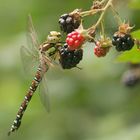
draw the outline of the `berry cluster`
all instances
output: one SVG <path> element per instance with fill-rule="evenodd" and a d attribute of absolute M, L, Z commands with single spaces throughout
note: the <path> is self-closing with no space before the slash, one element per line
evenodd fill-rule
<path fill-rule="evenodd" d="M 131 50 L 134 45 L 134 40 L 130 34 L 118 33 L 117 31 L 113 36 L 112 44 L 115 46 L 117 51 L 122 51 Z"/>
<path fill-rule="evenodd" d="M 59 61 L 63 69 L 70 69 L 77 66 L 77 65 L 82 59 L 83 54 L 83 50 L 81 49 L 80 48 L 82 44 L 83 44 L 85 39 L 84 38 L 78 31 L 74 31 L 80 26 L 81 21 L 81 17 L 78 9 L 77 9 L 72 12 L 73 13 L 68 14 L 64 14 L 60 17 L 59 21 L 60 29 L 64 32 L 68 34 L 66 40 L 66 44 L 62 45 L 64 46 L 60 48 L 59 53 L 60 57 Z"/>
<path fill-rule="evenodd" d="M 95 14 L 97 9 L 97 12 L 105 6 L 104 0 L 103 2 L 101 1 L 95 0 L 89 12 L 88 11 L 84 12 L 80 11 L 82 10 L 77 9 L 72 12 L 67 14 L 63 14 L 59 19 L 59 23 L 61 31 L 67 33 L 66 40 L 65 39 L 66 44 L 62 45 L 64 46 L 59 49 L 60 58 L 59 62 L 60 61 L 62 68 L 67 69 L 74 67 L 80 62 L 82 58 L 83 52 L 81 48 L 85 42 L 94 42 L 95 46 L 94 48 L 94 52 L 95 56 L 99 57 L 103 57 L 106 56 L 113 44 L 118 52 L 131 50 L 134 45 L 134 40 L 130 34 L 132 27 L 128 26 L 130 25 L 126 23 L 121 23 L 118 28 L 118 31 L 114 33 L 112 41 L 109 39 L 105 37 L 104 29 L 103 25 L 101 25 L 101 36 L 100 34 L 101 39 L 97 41 L 96 40 L 96 26 L 100 24 L 102 19 L 100 17 L 98 22 L 97 20 L 97 23 L 99 23 L 92 26 L 86 30 L 83 27 L 81 22 L 83 17 L 89 15 Z M 107 4 L 109 5 L 110 0 L 108 0 L 108 3 L 106 3 Z"/>
<path fill-rule="evenodd" d="M 130 34 L 132 27 L 128 26 L 130 25 L 126 23 L 121 23 L 118 28 L 118 31 L 114 33 L 112 41 L 110 39 L 106 38 L 105 39 L 105 34 L 102 22 L 102 18 L 104 17 L 100 17 L 96 24 L 85 30 L 82 25 L 82 18 L 85 16 L 94 14 L 100 10 L 101 9 L 105 8 L 105 0 L 104 2 L 96 0 L 93 3 L 93 4 L 89 11 L 83 12 L 81 10 L 77 9 L 72 12 L 68 14 L 64 14 L 60 17 L 59 22 L 60 27 L 63 32 L 67 33 L 66 41 L 67 45 L 63 45 L 68 47 L 66 48 L 61 48 L 62 53 L 63 52 L 68 52 L 76 51 L 80 50 L 84 43 L 87 42 L 95 42 L 94 53 L 97 57 L 102 57 L 106 56 L 113 44 L 114 47 L 115 45 L 116 50 L 120 52 L 121 51 L 126 51 L 131 50 L 134 45 L 134 40 Z M 100 25 L 101 23 L 101 35 L 100 37 L 104 36 L 104 38 L 99 39 L 101 40 L 96 41 L 96 26 Z M 66 56 L 66 54 L 68 55 L 68 53 L 66 53 L 65 56 L 66 57 L 62 57 L 61 55 L 60 63 L 64 62 L 64 65 L 62 64 L 60 65 L 64 66 L 65 65 L 65 60 L 61 60 L 70 57 L 68 56 Z M 108 0 L 108 3 L 106 3 L 109 6 L 105 9 L 109 8 L 109 7 L 111 0 Z"/>
<path fill-rule="evenodd" d="M 106 37 L 105 38 L 105 33 L 103 25 L 102 20 L 103 17 L 100 17 L 96 24 L 95 24 L 86 30 L 83 27 L 81 22 L 83 17 L 89 15 L 95 14 L 97 12 L 101 10 L 99 9 L 104 9 L 105 7 L 105 2 L 104 2 L 96 0 L 93 3 L 93 4 L 89 11 L 82 12 L 81 10 L 77 9 L 72 12 L 68 14 L 64 14 L 60 17 L 59 21 L 60 27 L 62 31 L 67 33 L 66 42 L 67 45 L 63 45 L 66 47 L 62 48 L 61 47 L 60 56 L 60 62 L 63 68 L 68 65 L 67 69 L 68 68 L 71 68 L 70 63 L 66 63 L 73 57 L 69 54 L 72 54 L 72 52 L 76 52 L 79 51 L 85 42 L 95 42 L 94 53 L 97 57 L 102 57 L 106 56 L 112 46 L 115 46 L 116 50 L 120 52 L 121 51 L 126 51 L 131 50 L 134 45 L 134 40 L 130 34 L 132 27 L 128 26 L 130 25 L 126 23 L 121 23 L 118 28 L 118 31 L 114 33 L 112 41 Z M 101 25 L 101 32 L 100 39 L 96 40 L 96 27 L 98 26 Z M 108 1 L 106 9 L 110 7 L 108 6 L 111 5 L 111 0 L 108 0 Z M 71 62 L 72 64 L 73 66 L 73 59 Z M 65 56 L 62 55 L 65 54 Z M 80 57 L 79 60 L 81 59 Z M 65 60 L 62 59 L 67 59 Z"/>
<path fill-rule="evenodd" d="M 78 63 L 82 60 L 83 54 L 83 50 L 82 49 L 76 50 L 70 50 L 68 49 L 68 45 L 66 44 L 64 44 L 64 46 L 60 48 L 59 52 L 60 56 L 60 59 L 59 60 L 61 65 L 63 69 L 70 69 L 77 66 Z"/>

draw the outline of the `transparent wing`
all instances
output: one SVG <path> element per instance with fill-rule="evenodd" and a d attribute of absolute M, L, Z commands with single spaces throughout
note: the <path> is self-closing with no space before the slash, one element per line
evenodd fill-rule
<path fill-rule="evenodd" d="M 39 44 L 40 44 L 39 41 L 36 31 L 34 27 L 31 15 L 28 15 L 27 31 L 27 43 L 29 44 L 30 48 L 33 52 L 38 52 Z"/>
<path fill-rule="evenodd" d="M 64 71 L 61 67 L 60 65 L 57 65 L 50 67 L 48 72 L 47 73 L 47 79 L 52 80 L 57 80 L 62 78 L 63 76 Z"/>
<path fill-rule="evenodd" d="M 50 105 L 49 96 L 49 92 L 47 86 L 47 81 L 45 76 L 44 76 L 41 83 L 40 84 L 40 90 L 39 95 L 42 103 L 48 112 L 50 112 Z"/>
<path fill-rule="evenodd" d="M 62 68 L 60 68 L 60 65 L 56 62 L 58 61 L 53 61 L 57 59 L 49 57 L 50 62 L 51 64 L 49 65 L 49 69 L 46 74 L 43 78 L 40 85 L 40 91 L 39 93 L 41 101 L 44 106 L 49 113 L 50 109 L 50 105 L 49 96 L 49 92 L 47 87 L 48 83 L 47 85 L 47 80 L 48 78 L 52 80 L 53 78 L 53 80 L 56 79 L 60 79 L 60 75 L 62 75 Z"/>
<path fill-rule="evenodd" d="M 30 75 L 32 75 L 32 77 L 34 72 L 33 69 L 34 71 L 37 67 L 39 63 L 39 49 L 38 51 L 39 43 L 38 38 L 34 27 L 33 24 L 32 20 L 31 15 L 28 16 L 27 31 L 27 46 L 29 47 L 24 47 L 23 45 L 20 49 L 21 60 L 22 60 L 23 65 L 25 74 L 29 76 Z"/>
<path fill-rule="evenodd" d="M 39 54 L 36 54 L 29 49 L 23 46 L 20 48 L 20 54 L 23 66 L 24 72 L 27 76 L 33 76 L 33 75 L 37 68 L 39 64 Z"/>
<path fill-rule="evenodd" d="M 52 64 L 50 67 L 48 72 L 47 73 L 47 79 L 52 80 L 56 80 L 61 78 L 62 76 L 63 78 L 63 73 L 64 71 L 61 66 L 59 62 L 59 57 L 57 52 L 52 58 L 49 58 Z"/>

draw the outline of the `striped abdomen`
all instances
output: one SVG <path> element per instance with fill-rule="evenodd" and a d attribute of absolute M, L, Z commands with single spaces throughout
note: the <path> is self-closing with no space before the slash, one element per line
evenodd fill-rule
<path fill-rule="evenodd" d="M 22 103 L 17 114 L 16 118 L 13 123 L 9 132 L 8 134 L 9 136 L 11 132 L 13 132 L 19 128 L 21 123 L 21 120 L 25 110 L 26 110 L 27 106 L 31 99 L 39 84 L 43 77 L 45 71 L 42 70 L 44 69 L 40 66 L 39 66 L 35 75 L 34 80 L 33 78 L 32 83 Z"/>

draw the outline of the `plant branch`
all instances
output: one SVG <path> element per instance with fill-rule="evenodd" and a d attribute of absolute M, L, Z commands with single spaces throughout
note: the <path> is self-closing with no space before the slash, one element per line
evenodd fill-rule
<path fill-rule="evenodd" d="M 101 4 L 104 4 L 107 0 L 103 0 L 99 3 Z"/>
<path fill-rule="evenodd" d="M 94 10 L 85 11 L 80 13 L 81 17 L 83 17 L 96 14 L 96 13 L 101 12 L 104 10 L 102 9 L 92 9 Z"/>
<path fill-rule="evenodd" d="M 93 15 L 99 12 L 101 12 L 105 9 L 91 9 L 93 10 L 85 11 L 80 13 L 81 17 L 90 16 L 88 15 Z M 102 0 L 100 3 L 100 5 L 102 5 L 108 0 Z"/>
<path fill-rule="evenodd" d="M 113 0 L 108 0 L 108 2 L 107 3 L 103 9 L 103 11 L 100 16 L 98 20 L 95 25 L 94 25 L 88 29 L 88 31 L 95 30 L 100 24 L 107 10 L 112 4 Z"/>

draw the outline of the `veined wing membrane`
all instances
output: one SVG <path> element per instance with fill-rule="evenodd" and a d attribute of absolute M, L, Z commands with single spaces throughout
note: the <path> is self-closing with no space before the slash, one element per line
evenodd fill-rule
<path fill-rule="evenodd" d="M 39 43 L 37 35 L 34 27 L 33 24 L 32 20 L 31 15 L 28 16 L 27 31 L 27 47 L 23 46 L 20 49 L 20 53 L 24 69 L 26 75 L 31 75 L 33 76 L 35 68 L 37 68 L 37 67 L 39 63 L 39 52 L 38 47 L 39 49 Z"/>
<path fill-rule="evenodd" d="M 47 112 L 50 112 L 50 105 L 49 96 L 49 92 L 47 86 L 47 81 L 45 76 L 44 76 L 41 82 L 39 87 L 40 89 L 39 94 L 41 101 L 45 108 L 46 108 Z"/>
<path fill-rule="evenodd" d="M 53 64 L 51 65 L 50 66 L 49 71 L 47 73 L 47 79 L 54 80 L 61 79 L 59 78 L 63 77 L 63 73 L 64 71 L 61 66 L 59 61 L 58 54 L 54 55 L 56 56 L 50 57 L 49 56 L 50 62 Z"/>
<path fill-rule="evenodd" d="M 39 64 L 39 54 L 36 53 L 36 54 L 32 52 L 31 51 L 31 50 L 23 46 L 20 48 L 21 61 L 22 60 L 24 71 L 27 76 L 34 76 L 35 71 L 36 71 Z"/>
<path fill-rule="evenodd" d="M 28 19 L 27 32 L 28 30 L 27 35 L 27 42 L 28 42 L 30 47 L 33 52 L 36 51 L 38 51 L 39 45 L 40 45 L 38 37 L 35 29 L 33 23 L 31 15 L 28 15 Z"/>

